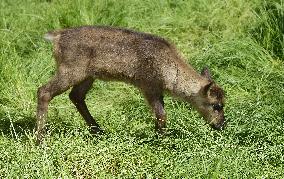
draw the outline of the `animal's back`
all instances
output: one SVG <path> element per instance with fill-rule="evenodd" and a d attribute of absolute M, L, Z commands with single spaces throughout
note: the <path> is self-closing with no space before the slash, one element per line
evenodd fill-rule
<path fill-rule="evenodd" d="M 102 79 L 112 79 L 128 81 L 136 83 L 140 81 L 148 81 L 159 80 L 162 76 L 160 66 L 172 65 L 171 56 L 175 56 L 175 48 L 168 42 L 162 38 L 149 34 L 137 32 L 126 29 L 107 27 L 86 26 L 84 27 L 66 29 L 49 33 L 46 36 L 54 42 L 55 47 L 55 56 L 58 56 L 58 61 L 68 66 L 69 68 L 73 66 L 77 68 L 79 66 L 89 74 Z"/>

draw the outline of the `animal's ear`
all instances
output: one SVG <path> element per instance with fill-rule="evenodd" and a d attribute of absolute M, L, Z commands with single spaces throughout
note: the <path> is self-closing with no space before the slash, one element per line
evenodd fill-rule
<path fill-rule="evenodd" d="M 205 85 L 202 89 L 203 94 L 206 95 L 207 95 L 210 89 L 214 82 L 212 81 L 209 82 L 209 83 Z"/>
<path fill-rule="evenodd" d="M 205 77 L 211 82 L 213 81 L 211 76 L 210 71 L 207 67 L 204 67 L 201 73 L 201 75 Z"/>

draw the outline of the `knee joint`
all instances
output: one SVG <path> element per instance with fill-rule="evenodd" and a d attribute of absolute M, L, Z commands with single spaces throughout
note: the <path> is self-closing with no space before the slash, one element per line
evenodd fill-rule
<path fill-rule="evenodd" d="M 40 87 L 37 92 L 38 99 L 42 101 L 50 101 L 52 97 L 51 96 L 50 92 L 49 92 L 44 88 L 46 87 Z"/>

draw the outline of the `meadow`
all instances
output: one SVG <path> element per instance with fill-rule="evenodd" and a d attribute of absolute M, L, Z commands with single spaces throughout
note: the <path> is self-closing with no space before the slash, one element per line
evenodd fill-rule
<path fill-rule="evenodd" d="M 284 0 L 278 0 L 117 0 L 0 0 L 0 178 L 284 178 Z M 166 136 L 162 137 L 157 136 L 154 130 L 154 119 L 142 96 L 136 88 L 125 83 L 96 81 L 87 97 L 87 103 L 92 114 L 105 131 L 104 135 L 95 137 L 89 134 L 86 124 L 69 99 L 68 92 L 53 99 L 49 107 L 48 130 L 44 145 L 40 146 L 35 145 L 34 129 L 37 100 L 37 88 L 46 83 L 55 71 L 55 63 L 53 58 L 51 45 L 42 38 L 43 34 L 50 30 L 83 25 L 107 25 L 125 27 L 162 36 L 175 44 L 187 61 L 199 71 L 205 66 L 209 67 L 216 82 L 221 85 L 226 92 L 226 100 L 225 113 L 228 124 L 224 131 L 216 131 L 210 128 L 191 106 L 166 94 L 165 105 L 168 117 L 168 131 Z"/>

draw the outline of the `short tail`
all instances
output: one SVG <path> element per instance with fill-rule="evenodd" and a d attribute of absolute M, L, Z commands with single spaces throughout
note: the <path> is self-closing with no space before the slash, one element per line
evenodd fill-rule
<path fill-rule="evenodd" d="M 43 38 L 46 40 L 53 42 L 54 42 L 54 40 L 59 38 L 60 36 L 60 32 L 58 31 L 51 31 L 53 32 L 49 32 L 45 34 L 44 34 Z"/>

